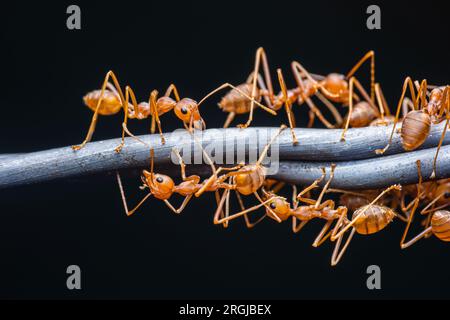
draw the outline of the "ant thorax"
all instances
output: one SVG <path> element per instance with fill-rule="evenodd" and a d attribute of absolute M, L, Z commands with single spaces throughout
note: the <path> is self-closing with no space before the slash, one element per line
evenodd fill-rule
<path fill-rule="evenodd" d="M 346 80 L 344 75 L 335 73 L 331 73 L 324 79 L 322 83 L 324 87 L 328 92 L 324 92 L 325 96 L 330 100 L 339 103 L 347 104 L 349 99 L 348 95 L 349 95 L 348 81 Z M 327 94 L 331 93 L 332 95 Z"/>
<path fill-rule="evenodd" d="M 159 117 L 160 116 L 174 109 L 177 103 L 175 100 L 170 97 L 166 96 L 161 96 L 156 102 L 156 108 L 158 112 Z M 153 114 L 153 110 L 150 110 L 151 114 L 152 116 Z"/>

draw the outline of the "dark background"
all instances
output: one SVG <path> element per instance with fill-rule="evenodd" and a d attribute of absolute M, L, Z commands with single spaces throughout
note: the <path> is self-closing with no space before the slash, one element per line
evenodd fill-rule
<path fill-rule="evenodd" d="M 176 83 L 182 96 L 198 99 L 225 81 L 237 84 L 243 82 L 252 69 L 255 50 L 260 46 L 265 46 L 272 68 L 282 67 L 288 75 L 290 61 L 297 59 L 315 73 L 347 72 L 364 53 L 373 48 L 377 55 L 377 80 L 381 82 L 390 105 L 397 101 L 405 75 L 428 79 L 430 83 L 448 83 L 448 35 L 450 24 L 444 1 L 428 1 L 420 3 L 405 1 L 376 2 L 382 9 L 382 30 L 371 31 L 366 28 L 366 2 L 331 1 L 213 2 L 126 1 L 120 4 L 109 2 L 73 2 L 82 8 L 82 30 L 72 32 L 66 28 L 66 7 L 73 3 L 48 1 L 36 3 L 1 4 L 1 102 L 0 153 L 26 152 L 79 143 L 84 138 L 92 112 L 83 106 L 81 98 L 86 92 L 100 86 L 106 72 L 113 68 L 123 85 L 130 84 L 143 101 L 154 87 L 161 92 L 172 82 Z M 0 250 L 0 297 L 5 298 L 417 298 L 450 298 L 450 286 L 448 245 L 432 238 L 401 252 L 399 245 L 403 224 L 395 222 L 386 230 L 370 237 L 357 236 L 340 264 L 333 269 L 329 264 L 331 248 L 328 244 L 314 250 L 310 245 L 321 226 L 317 222 L 297 235 L 292 234 L 289 226 L 267 221 L 253 230 L 247 230 L 241 220 L 225 230 L 212 224 L 214 204 L 211 198 L 193 201 L 180 216 L 173 215 L 162 203 L 152 199 L 132 218 L 125 217 L 114 178 L 108 176 L 74 179 L 1 191 Z M 121 115 L 100 118 L 93 140 L 117 137 L 120 132 Z M 221 126 L 226 117 L 215 105 L 219 95 L 201 109 L 209 127 Z M 78 264 L 82 270 L 82 290 L 77 292 L 66 290 L 66 266 Z M 382 272 L 382 291 L 369 291 L 366 287 L 366 267 L 372 264 L 380 265 Z M 137 175 L 125 181 L 131 203 L 135 203 L 142 196 Z M 179 127 L 180 123 L 171 113 L 162 117 L 165 132 Z M 258 109 L 255 125 L 277 124 L 284 119 L 276 121 Z M 135 133 L 147 133 L 149 121 L 130 125 Z M 302 125 L 307 114 L 296 109 L 297 118 Z M 288 85 L 293 85 L 292 77 L 287 76 Z"/>

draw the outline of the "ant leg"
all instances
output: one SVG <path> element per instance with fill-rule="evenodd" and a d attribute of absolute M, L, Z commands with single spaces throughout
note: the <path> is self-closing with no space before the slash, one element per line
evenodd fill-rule
<path fill-rule="evenodd" d="M 322 244 L 329 238 L 330 234 L 329 232 L 327 235 L 325 235 L 326 233 L 329 229 L 333 221 L 331 219 L 329 222 L 328 220 L 322 229 L 319 234 L 314 241 L 312 245 L 314 247 L 318 247 Z"/>
<path fill-rule="evenodd" d="M 303 101 L 305 101 L 310 109 L 310 112 L 313 112 L 316 117 L 328 128 L 335 128 L 330 122 L 328 122 L 322 114 L 319 109 L 310 98 L 310 97 L 305 94 L 306 92 L 305 86 L 302 79 L 302 76 L 293 63 L 292 65 L 292 70 L 294 74 L 294 77 L 298 86 L 300 90 L 300 96 Z M 342 118 L 332 104 L 324 97 L 318 92 L 315 93 L 330 110 L 333 114 L 337 122 L 342 121 Z M 310 114 L 310 124 L 313 119 Z"/>
<path fill-rule="evenodd" d="M 180 167 L 182 179 L 184 181 L 195 181 L 195 183 L 199 183 L 199 177 L 195 175 L 193 175 L 188 177 L 187 178 L 185 169 L 186 167 L 185 163 L 179 152 L 177 148 L 174 147 L 172 150 L 178 159 Z"/>
<path fill-rule="evenodd" d="M 125 141 L 125 132 L 130 133 L 129 128 L 128 130 L 127 124 L 129 108 L 128 109 L 129 103 L 129 99 L 131 96 L 132 104 L 134 110 L 137 110 L 138 106 L 138 104 L 134 93 L 130 86 L 126 86 L 125 91 L 125 103 L 123 107 L 124 109 L 124 119 L 122 125 L 122 139 L 120 144 L 115 149 L 116 152 L 120 152 L 124 145 Z M 136 138 L 136 139 L 140 140 L 132 134 L 130 135 Z"/>
<path fill-rule="evenodd" d="M 331 266 L 333 266 L 337 265 L 342 258 L 343 255 L 347 249 L 355 233 L 356 229 L 354 228 L 353 228 L 344 245 L 340 252 L 339 251 L 343 236 L 343 234 L 339 237 L 335 245 L 332 256 L 331 261 Z"/>
<path fill-rule="evenodd" d="M 414 88 L 412 81 L 410 77 L 407 77 L 404 81 L 402 92 L 400 99 L 398 103 L 396 114 L 393 126 L 388 143 L 383 149 L 378 149 L 376 150 L 376 154 L 384 154 L 387 150 L 392 142 L 392 141 L 396 126 L 399 120 L 400 111 L 402 106 L 402 103 L 405 97 L 405 95 L 409 84 L 409 88 L 412 98 L 413 96 L 413 101 L 415 101 L 415 97 Z"/>
<path fill-rule="evenodd" d="M 315 205 L 314 204 L 317 202 L 315 200 L 303 198 L 302 196 L 311 190 L 317 187 L 319 183 L 323 181 L 326 175 L 326 171 L 324 167 L 322 167 L 321 170 L 322 170 L 322 174 L 320 178 L 316 179 L 311 185 L 305 188 L 297 195 L 297 199 L 304 202 Z M 307 201 L 304 200 L 310 200 L 314 202 L 312 203 L 310 203 Z"/>
<path fill-rule="evenodd" d="M 252 228 L 260 222 L 266 217 L 266 214 L 265 214 L 258 219 L 253 223 L 250 220 L 247 214 L 244 214 L 244 217 L 246 225 L 249 229 Z M 240 197 L 240 193 L 238 191 L 234 191 L 236 192 L 236 196 L 238 200 L 238 202 L 242 211 L 245 211 L 246 208 L 245 207 L 241 195 Z"/>
<path fill-rule="evenodd" d="M 353 76 L 350 80 L 349 85 L 349 111 L 347 117 L 346 123 L 343 131 L 340 138 L 340 141 L 345 141 L 345 134 L 349 128 L 350 120 L 353 110 L 353 96 L 354 78 Z"/>
<path fill-rule="evenodd" d="M 333 222 L 333 220 L 329 220 L 325 225 L 315 240 L 312 246 L 317 247 L 321 245 L 330 237 L 332 233 L 331 231 L 326 234 L 326 233 L 330 228 Z M 346 218 L 348 209 L 345 207 L 341 206 L 335 211 L 338 216 L 339 214 L 339 218 L 337 223 L 341 223 L 342 222 L 342 218 Z M 333 208 L 334 206 L 334 201 L 333 203 Z"/>
<path fill-rule="evenodd" d="M 216 213 L 214 219 L 214 224 L 222 224 L 226 221 L 234 220 L 235 219 L 245 214 L 256 210 L 266 205 L 274 199 L 275 198 L 273 197 L 257 205 L 251 207 L 243 211 L 234 214 L 222 219 L 218 219 L 220 211 L 222 208 L 225 201 L 225 193 L 230 191 L 227 189 L 221 199 L 221 201 L 216 211 Z M 275 197 L 276 198 L 281 198 L 279 197 Z"/>
<path fill-rule="evenodd" d="M 334 241 L 342 235 L 350 228 L 354 225 L 359 218 L 371 207 L 376 203 L 378 202 L 380 198 L 393 189 L 400 190 L 401 190 L 401 186 L 399 185 L 391 185 L 391 186 L 387 188 L 383 191 L 369 204 L 365 206 L 364 207 L 359 214 L 356 215 L 349 224 L 346 225 L 343 229 L 338 232 L 338 225 L 335 227 L 331 236 L 331 240 Z"/>
<path fill-rule="evenodd" d="M 336 122 L 336 125 L 334 126 L 339 126 L 343 123 L 343 119 L 342 117 L 334 105 L 323 95 L 322 95 L 319 91 L 315 94 L 319 100 L 327 107 L 332 114 Z M 309 100 L 312 102 L 312 101 L 310 98 Z"/>
<path fill-rule="evenodd" d="M 156 122 L 161 139 L 161 143 L 164 145 L 165 144 L 165 140 L 164 136 L 162 132 L 161 124 L 159 116 L 159 111 L 157 107 L 157 100 L 158 92 L 157 90 L 153 90 L 150 95 L 149 99 L 149 103 L 152 116 L 152 126 L 151 130 L 153 134 L 154 132 L 154 123 Z"/>
<path fill-rule="evenodd" d="M 309 221 L 310 220 L 302 221 L 297 227 L 297 218 L 293 216 L 292 219 L 292 230 L 295 234 L 296 233 L 300 232 L 303 228 Z"/>
<path fill-rule="evenodd" d="M 270 147 L 286 127 L 285 125 L 282 125 L 279 129 L 277 133 L 273 136 L 269 142 L 265 147 L 261 153 L 256 163 L 257 166 L 260 165 L 266 156 L 268 151 Z"/>
<path fill-rule="evenodd" d="M 307 126 L 307 128 L 312 128 L 314 124 L 315 116 L 314 112 L 311 110 L 310 109 L 308 113 L 309 117 L 309 120 Z"/>
<path fill-rule="evenodd" d="M 330 176 L 327 182 L 321 192 L 315 204 L 315 209 L 319 208 L 323 197 L 330 185 L 334 177 L 334 173 L 336 166 L 337 165 L 333 163 L 331 166 Z"/>
<path fill-rule="evenodd" d="M 432 227 L 430 226 L 412 239 L 406 243 L 402 244 L 401 248 L 404 249 L 405 249 L 411 246 L 424 237 L 427 238 L 432 231 Z"/>
<path fill-rule="evenodd" d="M 276 115 L 275 111 L 265 106 L 259 102 L 249 96 L 241 90 L 238 88 L 229 83 L 225 83 L 213 90 L 200 100 L 200 101 L 197 105 L 199 106 L 206 100 L 211 96 L 218 92 L 218 91 L 222 90 L 226 88 L 230 88 L 236 91 L 240 94 L 245 97 L 249 100 L 253 102 L 261 108 L 266 111 L 272 114 L 272 115 Z"/>
<path fill-rule="evenodd" d="M 223 127 L 224 128 L 228 128 L 230 124 L 231 124 L 235 117 L 236 113 L 234 112 L 230 112 L 228 115 Z"/>
<path fill-rule="evenodd" d="M 189 196 L 186 196 L 181 205 L 178 209 L 175 209 L 168 200 L 164 200 L 165 203 L 174 213 L 179 214 L 183 211 L 186 206 L 191 199 L 192 197 L 192 195 L 187 195 Z"/>
<path fill-rule="evenodd" d="M 344 130 L 341 136 L 341 141 L 345 141 L 345 134 L 349 128 L 350 120 L 353 111 L 354 87 L 357 86 L 356 87 L 360 93 L 361 93 L 364 98 L 375 111 L 378 112 L 377 108 L 367 94 L 363 87 L 360 83 L 356 78 L 357 77 L 352 77 L 349 82 L 349 112 L 347 116 L 347 120 L 345 125 Z"/>
<path fill-rule="evenodd" d="M 370 58 L 371 62 L 371 97 L 370 101 L 374 102 L 375 84 L 375 52 L 371 50 L 371 51 L 367 52 L 364 57 L 360 59 L 360 60 L 348 73 L 346 77 L 348 79 L 354 75 L 357 70 L 361 67 L 364 62 Z"/>
<path fill-rule="evenodd" d="M 297 145 L 298 144 L 298 140 L 296 137 L 294 129 L 295 125 L 295 120 L 294 116 L 292 112 L 292 105 L 289 99 L 283 75 L 281 69 L 277 69 L 278 78 L 279 82 L 283 95 L 286 113 L 288 117 L 289 124 L 291 131 L 293 143 L 293 145 Z"/>
<path fill-rule="evenodd" d="M 308 71 L 297 61 L 293 61 L 291 64 L 291 68 L 295 76 L 296 73 L 300 74 L 304 74 L 308 80 L 312 82 L 314 85 L 315 89 L 320 88 L 321 91 L 327 96 L 333 98 L 338 98 L 341 96 L 338 94 L 334 94 L 328 91 L 323 85 L 316 81 Z"/>
<path fill-rule="evenodd" d="M 124 103 L 125 99 L 121 89 L 118 81 L 114 73 L 110 70 L 106 75 L 103 82 L 101 89 L 100 97 L 98 100 L 97 105 L 95 110 L 85 139 L 80 145 L 76 145 L 72 146 L 72 150 L 79 150 L 85 146 L 91 139 L 95 129 L 98 117 L 98 112 L 104 95 L 105 89 L 111 77 L 117 90 L 119 94 L 122 104 Z"/>
<path fill-rule="evenodd" d="M 149 193 L 135 206 L 135 208 L 130 211 L 127 204 L 126 197 L 124 192 L 122 183 L 119 172 L 117 170 L 116 174 L 117 180 L 121 195 L 125 211 L 127 216 L 131 216 L 148 198 L 153 194 Z"/>
<path fill-rule="evenodd" d="M 433 199 L 427 206 L 422 209 L 420 213 L 423 215 L 426 214 L 442 209 L 450 205 L 448 203 L 441 206 L 435 208 L 429 209 L 431 207 L 440 199 L 445 195 L 445 191 L 444 193 L 442 193 Z"/>
<path fill-rule="evenodd" d="M 124 123 L 122 123 L 122 128 L 124 132 L 133 139 L 147 146 L 149 146 L 149 144 L 148 144 L 139 138 L 129 131 L 127 127 L 126 127 Z"/>
<path fill-rule="evenodd" d="M 333 188 L 327 188 L 329 189 L 325 192 L 328 193 L 339 193 L 352 195 L 356 196 L 365 197 L 367 196 L 363 193 L 352 191 L 345 190 L 341 189 Z"/>
<path fill-rule="evenodd" d="M 217 189 L 214 193 L 216 202 L 217 207 L 218 206 L 220 202 L 220 195 L 218 190 Z M 228 213 L 224 214 L 223 210 L 221 210 L 220 215 L 221 218 L 228 216 Z M 227 222 L 226 221 L 223 225 L 224 228 L 227 228 L 229 223 Z"/>
<path fill-rule="evenodd" d="M 405 243 L 405 240 L 415 213 L 418 207 L 419 203 L 419 196 L 416 196 L 414 203 L 414 205 L 409 216 L 409 218 L 401 240 L 400 242 L 400 246 L 403 250 L 404 249 L 412 245 L 425 236 L 431 231 L 431 227 L 426 228 L 424 231 L 409 241 Z"/>
<path fill-rule="evenodd" d="M 391 116 L 391 112 L 385 97 L 380 85 L 378 84 L 380 99 L 381 97 L 381 102 L 386 116 Z"/>
<path fill-rule="evenodd" d="M 417 83 L 416 84 L 417 91 L 418 89 L 418 95 L 415 101 L 413 101 L 414 103 L 414 110 L 417 108 L 419 97 L 421 101 L 421 105 L 420 107 L 421 109 L 424 108 L 427 103 L 427 93 L 428 87 L 427 80 L 425 79 L 423 79 L 418 88 L 417 87 Z"/>
<path fill-rule="evenodd" d="M 210 185 L 216 181 L 218 185 L 223 186 L 222 183 L 224 181 L 230 177 L 237 174 L 243 174 L 253 172 L 251 171 L 245 171 L 233 172 L 225 174 L 221 176 L 216 180 L 217 174 L 221 172 L 226 170 L 227 171 L 236 170 L 242 167 L 241 163 L 240 165 L 233 167 L 229 168 L 219 167 L 209 178 L 205 179 L 206 183 L 195 193 L 195 196 L 198 197 L 202 195 Z M 233 189 L 233 185 L 231 189 Z"/>
<path fill-rule="evenodd" d="M 444 89 L 443 99 L 445 99 L 447 104 L 446 109 L 446 120 L 445 125 L 442 132 L 433 162 L 433 170 L 431 175 L 430 178 L 433 179 L 436 177 L 436 169 L 437 159 L 439 152 L 444 140 L 449 123 L 450 119 L 450 95 L 449 90 L 450 86 L 447 86 L 445 90 Z"/>
<path fill-rule="evenodd" d="M 170 96 L 173 91 L 175 98 L 175 99 L 178 103 L 180 100 L 180 96 L 176 87 L 175 84 L 171 84 L 167 89 L 164 96 L 166 97 L 170 97 Z"/>
<path fill-rule="evenodd" d="M 238 127 L 243 128 L 248 127 L 251 123 L 253 119 L 253 114 L 255 101 L 254 99 L 256 95 L 257 91 L 257 83 L 261 61 L 262 59 L 262 64 L 265 80 L 265 82 L 267 85 L 269 93 L 269 99 L 272 103 L 273 99 L 273 89 L 269 66 L 266 54 L 263 48 L 261 47 L 257 49 L 256 54 L 254 68 L 252 75 L 253 75 L 252 83 L 251 104 L 250 103 L 249 118 L 245 124 L 238 125 Z"/>
<path fill-rule="evenodd" d="M 383 124 L 387 124 L 384 117 L 385 115 L 385 111 L 386 105 L 385 107 L 384 102 L 381 96 L 381 91 L 379 83 L 376 83 L 375 86 L 375 92 L 379 109 L 379 113 L 381 120 Z"/>

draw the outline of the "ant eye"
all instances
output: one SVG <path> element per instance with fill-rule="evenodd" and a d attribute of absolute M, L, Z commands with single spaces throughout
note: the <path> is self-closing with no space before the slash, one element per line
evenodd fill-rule
<path fill-rule="evenodd" d="M 276 207 L 277 207 L 275 202 L 271 202 L 273 203 L 270 203 L 270 208 L 272 209 L 276 209 Z"/>
<path fill-rule="evenodd" d="M 181 109 L 181 113 L 183 114 L 187 114 L 188 112 L 187 108 L 183 106 Z"/>
<path fill-rule="evenodd" d="M 444 196 L 445 198 L 449 198 L 450 196 L 450 192 L 445 192 Z"/>
<path fill-rule="evenodd" d="M 157 177 L 156 180 L 158 183 L 162 183 L 163 182 L 163 178 L 161 177 Z"/>

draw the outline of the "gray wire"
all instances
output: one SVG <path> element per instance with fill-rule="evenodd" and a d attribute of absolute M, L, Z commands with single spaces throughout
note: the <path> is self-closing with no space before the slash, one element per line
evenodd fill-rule
<path fill-rule="evenodd" d="M 292 146 L 290 130 L 286 129 L 279 138 L 279 152 L 280 160 L 294 160 L 298 162 L 281 162 L 281 169 L 276 178 L 301 184 L 310 182 L 316 178 L 321 166 L 334 162 L 343 161 L 336 172 L 335 187 L 365 187 L 369 188 L 389 184 L 398 177 L 398 183 L 415 182 L 416 178 L 411 166 L 417 156 L 424 156 L 424 176 L 428 174 L 430 162 L 435 152 L 434 148 L 418 152 L 405 153 L 402 149 L 399 134 L 395 134 L 391 147 L 384 156 L 375 155 L 374 149 L 385 147 L 392 127 L 369 127 L 348 130 L 345 142 L 339 141 L 342 129 L 295 129 L 300 145 Z M 125 146 L 119 154 L 114 151 L 121 139 L 114 139 L 89 143 L 80 151 L 73 151 L 70 147 L 66 147 L 0 158 L 0 188 L 4 188 L 84 175 L 126 169 L 149 167 L 149 147 L 131 138 L 127 138 Z M 220 142 L 226 146 L 246 146 L 247 153 L 260 149 L 254 139 L 255 135 L 262 134 L 269 136 L 276 132 L 277 128 L 262 128 L 233 129 L 208 129 L 203 134 L 203 146 L 213 142 Z M 194 144 L 185 130 L 166 134 L 166 145 L 161 145 L 159 135 L 138 136 L 155 150 L 155 166 L 160 169 L 171 164 L 170 157 L 173 147 L 182 148 Z M 421 148 L 430 148 L 437 145 L 443 128 L 443 123 L 432 127 L 429 137 Z M 443 147 L 439 159 L 438 166 L 440 177 L 447 177 L 449 173 L 448 162 L 448 147 Z M 398 167 L 399 160 L 408 161 L 404 168 Z M 402 152 L 396 157 L 388 157 L 387 155 Z M 195 170 L 204 170 L 199 166 L 190 166 Z M 446 137 L 444 145 L 449 144 L 450 137 Z M 354 161 L 373 158 L 372 160 Z M 383 172 L 384 176 L 377 171 Z"/>

